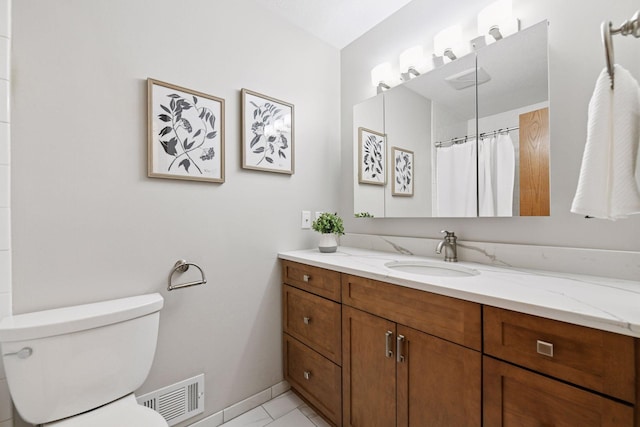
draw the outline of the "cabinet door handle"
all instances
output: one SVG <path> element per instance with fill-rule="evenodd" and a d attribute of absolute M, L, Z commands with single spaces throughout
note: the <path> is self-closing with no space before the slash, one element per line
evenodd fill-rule
<path fill-rule="evenodd" d="M 312 318 L 304 316 L 306 317 L 303 317 L 303 320 L 304 324 L 309 325 L 311 321 L 311 319 Z"/>
<path fill-rule="evenodd" d="M 311 276 L 306 274 L 304 275 L 303 276 L 303 281 L 305 282 L 309 282 L 311 280 Z"/>
<path fill-rule="evenodd" d="M 404 362 L 405 358 L 403 354 L 402 355 L 403 345 L 405 338 L 403 335 L 398 335 L 396 345 L 396 360 L 399 364 L 400 363 Z"/>
<path fill-rule="evenodd" d="M 311 377 L 311 371 L 304 371 L 303 376 L 305 380 L 309 380 Z"/>
<path fill-rule="evenodd" d="M 391 350 L 392 346 L 391 342 L 393 334 L 393 332 L 391 331 L 387 331 L 385 335 L 385 357 L 389 358 L 393 357 L 393 351 Z"/>
<path fill-rule="evenodd" d="M 546 341 L 537 340 L 537 353 L 550 357 L 553 357 L 553 345 L 552 343 L 544 342 Z"/>

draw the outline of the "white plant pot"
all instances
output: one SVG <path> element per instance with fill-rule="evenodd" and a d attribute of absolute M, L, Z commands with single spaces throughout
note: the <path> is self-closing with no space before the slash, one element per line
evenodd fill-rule
<path fill-rule="evenodd" d="M 318 246 L 320 252 L 325 253 L 331 253 L 336 252 L 338 245 L 336 235 L 332 233 L 325 234 L 321 234 Z"/>

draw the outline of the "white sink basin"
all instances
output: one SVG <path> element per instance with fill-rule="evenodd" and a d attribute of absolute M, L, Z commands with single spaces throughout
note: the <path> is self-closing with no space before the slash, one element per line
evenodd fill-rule
<path fill-rule="evenodd" d="M 448 264 L 444 265 L 443 263 L 428 261 L 395 261 L 386 263 L 385 266 L 390 269 L 418 275 L 435 276 L 462 277 L 468 277 L 480 274 L 480 272 L 474 269 L 454 264 Z"/>

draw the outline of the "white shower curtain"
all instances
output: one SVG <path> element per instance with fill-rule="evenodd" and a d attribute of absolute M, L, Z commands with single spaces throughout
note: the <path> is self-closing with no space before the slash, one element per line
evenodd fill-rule
<path fill-rule="evenodd" d="M 478 164 L 479 170 L 478 182 L 479 198 L 479 216 L 513 216 L 513 198 L 515 171 L 515 152 L 512 139 L 508 134 L 498 134 L 498 136 L 486 137 L 480 140 Z"/>
<path fill-rule="evenodd" d="M 461 217 L 476 216 L 476 145 L 475 140 L 436 149 L 436 197 L 437 217 Z"/>

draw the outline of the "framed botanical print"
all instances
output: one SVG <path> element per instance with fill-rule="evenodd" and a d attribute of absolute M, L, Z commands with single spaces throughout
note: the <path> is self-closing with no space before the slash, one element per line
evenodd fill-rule
<path fill-rule="evenodd" d="M 148 177 L 203 181 L 221 183 L 225 180 L 224 143 L 225 99 L 149 78 L 148 83 Z"/>
<path fill-rule="evenodd" d="M 385 134 L 361 127 L 358 130 L 358 158 L 359 183 L 365 184 L 384 185 L 386 181 L 386 151 Z"/>
<path fill-rule="evenodd" d="M 294 105 L 280 100 L 242 88 L 242 168 L 293 175 L 294 171 Z"/>
<path fill-rule="evenodd" d="M 392 186 L 392 196 L 405 196 L 409 197 L 413 196 L 414 191 L 414 183 L 413 179 L 414 175 L 414 155 L 413 151 L 408 150 L 396 147 L 392 147 L 391 156 L 394 166 Z"/>

